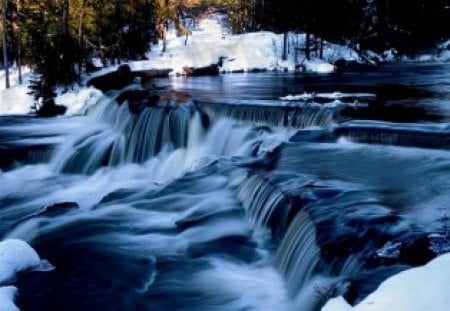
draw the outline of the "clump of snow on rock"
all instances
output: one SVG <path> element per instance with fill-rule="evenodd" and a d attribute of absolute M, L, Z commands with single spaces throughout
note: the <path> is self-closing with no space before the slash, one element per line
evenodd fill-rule
<path fill-rule="evenodd" d="M 8 283 L 13 281 L 16 276 L 19 272 L 35 270 L 33 271 L 47 271 L 53 268 L 51 266 L 47 261 L 42 261 L 34 249 L 25 242 L 21 240 L 12 239 L 0 242 L 0 287 L 0 311 L 7 310 L 19 310 L 14 304 L 15 297 L 17 294 L 17 289 L 12 286 L 8 286 Z"/>
<path fill-rule="evenodd" d="M 445 311 L 449 310 L 450 302 L 450 254 L 446 254 L 437 258 L 425 266 L 407 270 L 393 276 L 381 284 L 377 290 L 353 308 L 341 297 L 331 299 L 322 309 L 322 311 L 376 311 L 385 310 L 408 311 L 421 311 L 426 310 L 441 311 Z"/>
<path fill-rule="evenodd" d="M 83 115 L 87 113 L 88 109 L 95 105 L 100 99 L 103 95 L 102 92 L 90 86 L 89 88 L 66 92 L 59 95 L 55 98 L 55 103 L 58 105 L 62 105 L 67 107 L 66 115 Z"/>

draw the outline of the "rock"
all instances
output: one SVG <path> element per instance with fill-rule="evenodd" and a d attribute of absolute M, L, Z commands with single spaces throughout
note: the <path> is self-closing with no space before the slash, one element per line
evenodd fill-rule
<path fill-rule="evenodd" d="M 211 64 L 211 65 L 203 67 L 196 68 L 192 67 L 183 67 L 183 71 L 185 75 L 190 76 L 210 76 L 219 75 L 220 71 L 219 70 L 219 65 L 217 64 Z"/>
<path fill-rule="evenodd" d="M 142 78 L 161 78 L 168 77 L 170 73 L 170 72 L 174 71 L 171 69 L 151 69 L 147 70 L 144 70 L 134 71 L 135 75 L 138 76 Z"/>
<path fill-rule="evenodd" d="M 107 73 L 107 74 L 90 79 L 87 84 L 89 86 L 93 86 L 98 89 L 104 92 L 111 90 L 116 90 L 121 89 L 128 85 L 132 83 L 136 75 L 137 74 L 133 73 L 128 65 L 121 65 L 115 72 Z"/>
<path fill-rule="evenodd" d="M 155 94 L 148 90 L 126 90 L 119 95 L 116 100 L 120 106 L 126 101 L 128 104 L 130 112 L 134 114 L 140 114 L 145 107 L 154 107 L 158 105 L 160 101 L 160 95 Z"/>
<path fill-rule="evenodd" d="M 148 107 L 153 107 L 157 106 L 160 101 L 160 96 L 158 95 L 151 95 L 147 98 L 146 105 Z"/>
<path fill-rule="evenodd" d="M 339 59 L 335 61 L 333 65 L 336 67 L 336 72 L 341 72 L 345 70 L 357 70 L 362 71 L 371 69 L 375 67 L 376 65 L 369 63 L 360 63 L 356 61 L 350 61 L 343 59 Z"/>
<path fill-rule="evenodd" d="M 138 90 L 126 90 L 121 93 L 116 99 L 119 105 L 123 104 L 123 102 L 128 101 L 142 101 L 146 99 L 149 95 L 149 91 L 145 90 L 141 90 L 137 89 Z"/>
<path fill-rule="evenodd" d="M 55 99 L 51 98 L 46 100 L 36 113 L 38 117 L 53 117 L 58 115 L 62 115 L 66 112 L 67 108 L 67 107 L 59 105 L 56 105 L 54 100 Z"/>
<path fill-rule="evenodd" d="M 75 202 L 59 202 L 61 203 L 56 203 L 52 205 L 46 207 L 43 211 L 39 213 L 39 216 L 45 216 L 47 217 L 58 216 L 75 209 L 79 209 L 79 205 Z"/>

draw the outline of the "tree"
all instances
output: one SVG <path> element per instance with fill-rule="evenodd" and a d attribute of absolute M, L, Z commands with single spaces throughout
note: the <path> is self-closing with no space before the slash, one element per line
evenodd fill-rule
<path fill-rule="evenodd" d="M 2 7 L 2 16 L 3 28 L 2 32 L 3 36 L 3 60 L 5 71 L 5 87 L 8 88 L 10 87 L 9 74 L 9 63 L 8 59 L 7 38 L 7 21 L 6 17 L 7 13 L 7 0 L 3 0 Z"/>

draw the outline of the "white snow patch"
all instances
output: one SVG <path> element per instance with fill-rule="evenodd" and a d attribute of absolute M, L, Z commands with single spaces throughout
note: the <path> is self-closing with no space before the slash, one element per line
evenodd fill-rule
<path fill-rule="evenodd" d="M 341 297 L 330 300 L 321 311 L 374 311 L 385 310 L 408 311 L 420 311 L 424 310 L 443 311 L 449 310 L 450 302 L 450 282 L 450 253 L 439 257 L 424 266 L 407 270 L 393 276 L 381 284 L 379 288 L 360 303 L 353 308 Z"/>
<path fill-rule="evenodd" d="M 6 286 L 0 288 L 0 311 L 17 311 L 19 310 L 16 305 L 15 307 L 14 301 L 17 294 L 17 288 L 13 286 Z"/>
<path fill-rule="evenodd" d="M 304 45 L 305 34 L 289 34 L 290 52 L 287 60 L 282 60 L 283 42 L 283 35 L 265 31 L 248 33 L 237 35 L 228 35 L 231 31 L 221 24 L 222 16 L 213 15 L 199 22 L 199 27 L 193 31 L 193 35 L 188 38 L 187 45 L 184 37 L 177 37 L 173 26 L 168 33 L 166 52 L 162 53 L 162 42 L 152 47 L 151 51 L 147 55 L 148 60 L 128 62 L 132 70 L 171 69 L 173 75 L 184 74 L 183 67 L 203 67 L 218 63 L 221 56 L 225 59 L 221 70 L 225 72 L 246 72 L 254 70 L 287 70 L 292 71 L 296 69 L 296 64 L 301 66 L 308 71 L 322 73 L 327 73 L 335 71 L 335 67 L 331 63 L 339 59 L 344 59 L 350 61 L 359 61 L 360 57 L 355 51 L 347 47 L 326 43 L 324 49 L 324 60 L 314 57 L 307 61 L 303 54 L 295 55 L 294 44 Z M 95 74 L 100 75 L 114 70 L 118 67 L 108 67 Z"/>
<path fill-rule="evenodd" d="M 41 260 L 35 250 L 24 241 L 15 239 L 11 239 L 0 242 L 0 285 L 5 285 L 12 281 L 19 272 L 30 270 L 37 270 L 46 271 L 52 268 L 48 262 Z M 17 288 L 10 286 L 0 287 L 0 311 L 14 311 L 19 310 L 14 304 L 14 300 L 17 294 Z"/>
<path fill-rule="evenodd" d="M 367 93 L 343 93 L 339 92 L 327 93 L 308 93 L 304 92 L 306 93 L 295 95 L 289 95 L 279 98 L 280 100 L 293 101 L 310 101 L 316 99 L 342 100 L 347 99 L 364 99 L 368 100 L 377 98 L 375 94 Z"/>
<path fill-rule="evenodd" d="M 28 84 L 23 84 L 21 85 L 14 86 L 9 89 L 0 90 L 0 115 L 24 115 L 29 113 L 33 102 L 33 97 L 29 93 Z"/>
<path fill-rule="evenodd" d="M 102 92 L 92 87 L 88 87 L 90 88 L 81 89 L 60 94 L 55 99 L 55 103 L 58 105 L 62 105 L 67 107 L 66 115 L 82 115 L 86 114 L 89 108 L 93 106 L 102 98 L 103 94 Z"/>
<path fill-rule="evenodd" d="M 47 262 L 41 260 L 35 250 L 25 242 L 21 240 L 12 239 L 0 242 L 0 285 L 13 279 L 17 273 L 27 270 L 47 270 L 49 266 Z"/>

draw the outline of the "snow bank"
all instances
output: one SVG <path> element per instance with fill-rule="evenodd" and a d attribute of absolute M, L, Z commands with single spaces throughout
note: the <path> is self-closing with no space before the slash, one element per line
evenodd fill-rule
<path fill-rule="evenodd" d="M 34 270 L 46 271 L 52 268 L 48 262 L 41 260 L 35 250 L 25 242 L 20 240 L 12 239 L 0 242 L 0 285 L 6 285 L 13 280 L 19 272 Z M 14 300 L 18 290 L 12 286 L 4 286 L 0 288 L 0 311 L 8 311 L 19 310 L 14 304 Z"/>
<path fill-rule="evenodd" d="M 14 86 L 9 89 L 0 90 L 0 115 L 24 115 L 30 113 L 30 109 L 33 102 L 33 97 L 28 94 L 28 84 L 21 85 Z"/>
<path fill-rule="evenodd" d="M 204 67 L 218 62 L 221 57 L 225 58 L 222 68 L 222 72 L 234 72 L 260 70 L 295 70 L 296 64 L 302 65 L 308 71 L 322 73 L 327 73 L 335 71 L 335 67 L 331 63 L 339 59 L 344 59 L 350 61 L 359 61 L 358 53 L 347 47 L 326 43 L 324 50 L 324 61 L 314 57 L 307 61 L 302 53 L 296 54 L 293 48 L 294 44 L 304 45 L 305 34 L 289 34 L 289 40 L 291 47 L 287 61 L 282 60 L 283 42 L 283 35 L 265 31 L 249 33 L 238 35 L 229 35 L 229 30 L 220 23 L 221 17 L 214 15 L 201 21 L 198 27 L 188 39 L 185 45 L 185 37 L 176 37 L 174 29 L 169 32 L 166 53 L 162 54 L 162 43 L 153 47 L 153 51 L 146 54 L 149 60 L 130 62 L 130 67 L 134 70 L 163 69 L 173 69 L 173 74 L 183 74 L 183 67 Z"/>
<path fill-rule="evenodd" d="M 385 310 L 408 311 L 421 311 L 426 310 L 441 311 L 445 311 L 449 310 L 450 302 L 450 253 L 437 258 L 425 266 L 407 270 L 396 275 L 383 282 L 377 290 L 356 306 L 352 307 L 341 297 L 336 298 L 329 301 L 322 311 L 374 311 Z"/>
<path fill-rule="evenodd" d="M 34 99 L 33 96 L 28 94 L 31 76 L 29 69 L 25 68 L 23 70 L 23 84 L 20 85 L 18 81 L 18 75 L 16 67 L 10 70 L 10 89 L 5 89 L 4 77 L 5 73 L 5 70 L 0 71 L 0 115 L 23 115 L 30 114 Z M 55 99 L 56 104 L 65 106 L 68 108 L 65 115 L 74 115 L 85 114 L 88 108 L 96 104 L 98 100 L 102 97 L 103 93 L 97 89 L 91 88 L 75 89 L 64 93 L 60 92 Z"/>

